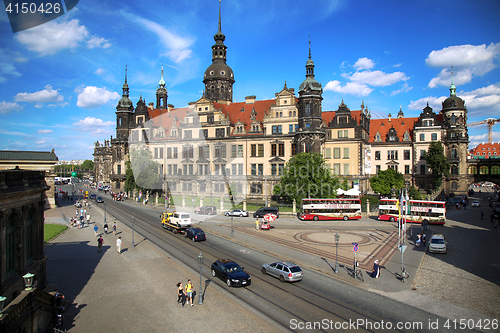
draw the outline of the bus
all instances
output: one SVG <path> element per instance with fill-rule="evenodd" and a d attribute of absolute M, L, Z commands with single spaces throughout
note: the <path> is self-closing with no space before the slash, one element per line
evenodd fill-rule
<path fill-rule="evenodd" d="M 308 198 L 306 199 L 302 199 L 301 213 L 299 215 L 299 220 L 312 220 L 316 221 L 321 220 L 337 220 L 341 219 L 345 220 L 354 219 L 361 219 L 361 200 L 358 198 L 345 198 L 323 199 L 312 199 Z"/>
<path fill-rule="evenodd" d="M 425 219 L 430 224 L 438 224 L 443 225 L 446 221 L 446 202 L 440 201 L 410 200 L 410 209 L 409 214 L 406 215 L 406 221 L 413 223 L 422 223 Z M 378 220 L 393 221 L 398 221 L 399 215 L 397 204 L 397 199 L 381 199 L 379 203 L 379 209 Z"/>

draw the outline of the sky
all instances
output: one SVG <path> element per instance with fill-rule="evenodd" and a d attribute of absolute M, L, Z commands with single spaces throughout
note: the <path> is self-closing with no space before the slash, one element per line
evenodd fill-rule
<path fill-rule="evenodd" d="M 389 0 L 312 0 L 306 1 L 262 0 L 221 0 L 222 30 L 226 37 L 227 62 L 234 72 L 233 98 L 235 102 L 245 101 L 245 96 L 255 95 L 258 100 L 271 99 L 286 85 L 296 91 L 304 78 L 310 38 L 316 78 L 323 86 L 323 111 L 335 111 L 342 101 L 352 110 L 359 110 L 363 101 L 374 118 L 387 118 L 389 113 L 396 117 L 400 107 L 406 117 L 418 117 L 427 103 L 438 113 L 442 103 L 449 95 L 452 65 L 458 96 L 465 100 L 468 110 L 468 123 L 500 117 L 500 2 L 496 0 L 427 0 L 411 1 Z M 116 136 L 116 104 L 121 97 L 126 65 L 131 99 L 136 104 L 141 94 L 146 103 L 153 102 L 163 67 L 169 103 L 182 108 L 203 96 L 203 72 L 211 64 L 213 37 L 218 27 L 219 2 L 214 0 L 170 1 L 107 1 L 85 0 L 59 18 L 33 28 L 13 33 L 5 11 L 0 14 L 0 150 L 55 151 L 60 160 L 93 159 L 94 143 Z M 487 141 L 487 126 L 469 127 L 470 148 Z M 500 142 L 500 122 L 493 127 L 493 141 Z"/>

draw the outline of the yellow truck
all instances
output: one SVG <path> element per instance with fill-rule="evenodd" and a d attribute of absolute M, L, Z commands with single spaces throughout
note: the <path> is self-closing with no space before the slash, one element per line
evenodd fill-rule
<path fill-rule="evenodd" d="M 174 213 L 167 212 L 163 212 L 160 217 L 161 217 L 162 228 L 172 231 L 174 233 L 184 233 L 187 229 L 191 227 L 191 221 L 190 214 L 188 213 L 172 212 Z"/>

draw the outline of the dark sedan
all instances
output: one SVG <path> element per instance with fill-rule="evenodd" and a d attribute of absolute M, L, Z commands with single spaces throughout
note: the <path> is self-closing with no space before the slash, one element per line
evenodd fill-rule
<path fill-rule="evenodd" d="M 96 202 L 99 203 L 103 203 L 104 202 L 103 198 L 99 196 L 99 197 L 96 198 Z"/>
<path fill-rule="evenodd" d="M 194 228 L 191 228 L 187 229 L 186 233 L 186 237 L 187 237 L 194 241 L 202 241 L 206 240 L 206 235 L 202 229 L 193 227 Z"/>
<path fill-rule="evenodd" d="M 228 287 L 237 286 L 249 286 L 251 283 L 251 279 L 249 275 L 245 272 L 243 270 L 238 264 L 233 261 L 229 259 L 220 259 L 211 264 L 211 272 L 213 277 L 217 277 L 226 282 Z"/>

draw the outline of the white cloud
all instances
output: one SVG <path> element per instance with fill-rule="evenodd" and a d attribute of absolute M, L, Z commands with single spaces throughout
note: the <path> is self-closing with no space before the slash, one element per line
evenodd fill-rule
<path fill-rule="evenodd" d="M 113 133 L 113 128 L 116 122 L 110 121 L 104 121 L 100 119 L 93 117 L 88 117 L 75 123 L 71 126 L 79 131 L 88 132 L 93 135 L 99 135 Z"/>
<path fill-rule="evenodd" d="M 3 101 L 1 102 L 0 103 L 0 114 L 7 114 L 13 111 L 17 111 L 22 109 L 23 107 L 20 105 L 19 104 L 10 102 Z"/>
<path fill-rule="evenodd" d="M 104 73 L 105 71 L 106 70 L 102 68 L 98 68 L 94 73 L 98 75 L 100 75 Z"/>
<path fill-rule="evenodd" d="M 103 38 L 99 38 L 99 37 L 94 36 L 88 40 L 87 43 L 87 47 L 91 49 L 95 47 L 98 47 L 107 48 L 111 47 L 111 43 L 109 43 L 109 41 Z"/>
<path fill-rule="evenodd" d="M 386 86 L 391 85 L 402 80 L 405 81 L 409 79 L 405 74 L 401 72 L 387 73 L 377 70 L 378 71 L 366 71 L 356 72 L 350 76 L 349 80 L 373 86 Z"/>
<path fill-rule="evenodd" d="M 373 68 L 375 64 L 372 60 L 365 57 L 363 58 L 359 58 L 353 66 L 356 70 L 367 70 Z"/>
<path fill-rule="evenodd" d="M 40 140 L 42 141 L 37 141 L 36 144 L 42 144 L 46 143 L 46 140 Z"/>
<path fill-rule="evenodd" d="M 47 129 L 43 130 L 38 130 L 38 133 L 41 134 L 46 134 L 51 133 L 54 131 L 52 130 Z"/>
<path fill-rule="evenodd" d="M 433 108 L 433 111 L 437 113 L 441 110 L 442 104 L 442 102 L 449 96 L 443 96 L 439 97 L 429 96 L 430 97 L 425 97 L 417 100 L 415 101 L 412 100 L 408 106 L 409 111 L 410 110 L 418 110 L 420 111 L 424 109 L 428 103 L 431 108 Z"/>
<path fill-rule="evenodd" d="M 52 55 L 64 49 L 73 49 L 80 45 L 78 43 L 83 41 L 88 37 L 89 33 L 86 27 L 80 24 L 77 18 L 69 21 L 61 21 L 60 23 L 52 21 L 18 33 L 14 36 L 18 41 L 26 46 L 30 50 L 36 52 L 41 56 L 48 55 Z"/>
<path fill-rule="evenodd" d="M 59 94 L 58 90 L 53 90 L 51 85 L 46 85 L 44 90 L 33 93 L 18 93 L 15 97 L 16 101 L 36 103 L 53 102 L 62 102 L 64 97 Z M 34 105 L 37 107 L 39 106 Z"/>
<path fill-rule="evenodd" d="M 464 99 L 469 112 L 471 116 L 481 116 L 485 117 L 489 116 L 493 116 L 497 118 L 500 111 L 500 83 L 496 83 L 485 87 L 476 89 L 470 92 L 465 92 L 459 96 Z"/>
<path fill-rule="evenodd" d="M 397 95 L 398 94 L 403 92 L 407 92 L 414 88 L 412 87 L 411 87 L 405 82 L 402 87 L 402 88 L 398 90 L 392 91 L 390 95 L 393 96 Z"/>
<path fill-rule="evenodd" d="M 356 82 L 349 82 L 344 86 L 341 85 L 341 82 L 337 80 L 333 80 L 328 82 L 324 88 L 324 91 L 331 91 L 339 93 L 355 95 L 360 96 L 366 96 L 370 94 L 373 90 L 366 85 Z"/>
<path fill-rule="evenodd" d="M 95 108 L 105 104 L 112 100 L 117 100 L 121 97 L 118 93 L 109 91 L 105 88 L 100 88 L 92 86 L 88 86 L 83 89 L 83 91 L 78 95 L 78 99 L 76 105 L 82 108 Z"/>
<path fill-rule="evenodd" d="M 181 61 L 190 57 L 192 53 L 192 50 L 175 50 L 168 52 L 165 54 L 161 54 L 161 56 L 166 56 L 170 58 L 172 60 L 177 63 L 181 62 Z"/>
<path fill-rule="evenodd" d="M 432 79 L 429 83 L 429 87 L 432 88 L 439 86 L 448 86 L 451 82 L 451 66 L 454 66 L 455 74 L 454 76 L 456 84 L 463 84 L 471 81 L 473 76 L 480 76 L 484 75 L 492 70 L 496 67 L 494 61 L 500 57 L 500 43 L 495 44 L 491 43 L 488 47 L 484 44 L 480 45 L 464 45 L 450 46 L 437 51 L 435 50 L 430 53 L 425 62 L 430 66 L 443 68 L 438 76 Z"/>
<path fill-rule="evenodd" d="M 21 60 L 16 60 L 19 58 L 23 59 L 19 56 L 12 55 L 8 52 L 1 48 L 0 49 L 0 83 L 3 83 L 7 81 L 7 77 L 20 77 L 21 75 L 17 69 L 14 64 L 15 61 L 20 62 L 24 62 Z"/>

